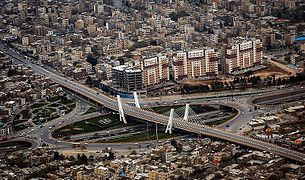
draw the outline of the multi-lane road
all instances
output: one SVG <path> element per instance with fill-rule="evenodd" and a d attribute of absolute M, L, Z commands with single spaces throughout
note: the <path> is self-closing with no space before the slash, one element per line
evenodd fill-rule
<path fill-rule="evenodd" d="M 185 121 L 179 118 L 173 118 L 173 127 L 184 130 L 189 132 L 196 133 L 225 140 L 257 149 L 274 153 L 290 159 L 305 163 L 305 154 L 285 148 L 276 145 L 261 141 L 245 136 L 236 133 L 232 133 L 221 129 L 204 126 Z M 38 73 L 46 76 L 50 78 L 55 82 L 68 89 L 85 97 L 114 111 L 118 111 L 118 105 L 117 100 L 113 98 L 103 94 L 98 91 L 94 90 L 76 82 L 72 81 L 65 77 L 61 76 L 49 71 L 44 68 L 32 63 L 28 61 L 26 62 L 21 58 L 15 55 L 11 52 L 6 52 L 7 54 L 20 61 L 22 61 L 28 66 Z M 123 103 L 122 106 L 126 115 L 151 122 L 166 125 L 168 121 L 168 117 L 163 115 L 148 111 Z"/>

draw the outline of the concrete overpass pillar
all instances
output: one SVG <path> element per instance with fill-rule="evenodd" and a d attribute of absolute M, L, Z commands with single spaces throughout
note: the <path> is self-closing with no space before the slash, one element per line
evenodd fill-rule
<path fill-rule="evenodd" d="M 165 133 L 169 132 L 169 134 L 172 134 L 172 124 L 173 120 L 174 110 L 173 107 L 170 112 L 169 120 L 166 128 Z"/>
<path fill-rule="evenodd" d="M 121 101 L 120 96 L 121 95 L 117 95 L 117 98 L 119 110 L 120 121 L 123 121 L 126 125 L 127 123 L 124 113 Z"/>
<path fill-rule="evenodd" d="M 188 121 L 189 111 L 189 107 L 190 109 L 189 104 L 186 104 L 186 106 L 183 120 L 186 121 Z"/>
<path fill-rule="evenodd" d="M 137 92 L 134 91 L 133 94 L 135 102 L 136 107 L 139 108 L 140 108 L 140 106 L 138 98 Z"/>

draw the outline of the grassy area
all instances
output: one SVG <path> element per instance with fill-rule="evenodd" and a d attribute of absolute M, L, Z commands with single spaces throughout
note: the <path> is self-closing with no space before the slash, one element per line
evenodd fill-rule
<path fill-rule="evenodd" d="M 43 106 L 47 105 L 47 103 L 42 102 L 40 103 L 36 103 L 30 106 L 31 109 L 34 109 L 39 108 Z"/>
<path fill-rule="evenodd" d="M 76 104 L 75 103 L 67 105 L 67 107 L 73 110 L 76 106 Z"/>
<path fill-rule="evenodd" d="M 33 126 L 29 125 L 21 124 L 19 125 L 18 125 L 14 127 L 15 131 L 19 131 Z"/>
<path fill-rule="evenodd" d="M 53 103 L 47 106 L 50 107 L 60 107 L 62 105 L 58 103 Z"/>
<path fill-rule="evenodd" d="M 199 105 L 191 105 L 190 107 L 195 113 L 199 114 L 204 113 L 206 112 L 215 110 L 215 108 L 209 106 Z M 181 108 L 182 106 L 180 105 L 176 105 L 178 106 L 164 106 L 156 107 L 152 107 L 153 110 L 158 113 L 161 114 L 168 112 L 173 108 L 176 109 L 174 110 Z"/>
<path fill-rule="evenodd" d="M 25 141 L 10 141 L 8 142 L 0 143 L 0 148 L 2 148 L 14 146 L 18 146 L 18 147 L 22 146 L 26 147 L 30 147 L 33 145 L 29 142 Z"/>
<path fill-rule="evenodd" d="M 91 107 L 84 113 L 82 114 L 90 114 L 91 113 L 99 111 L 96 109 L 97 108 Z"/>
<path fill-rule="evenodd" d="M 161 106 L 159 107 L 152 107 L 152 110 L 160 114 L 162 114 L 170 111 L 172 108 L 177 109 L 183 106 Z"/>
<path fill-rule="evenodd" d="M 66 126 L 55 131 L 53 135 L 54 137 L 67 136 L 84 133 L 87 133 L 99 131 L 111 128 L 123 126 L 124 124 L 123 122 L 119 121 L 119 119 L 118 115 L 114 115 L 110 114 L 109 115 L 101 116 L 74 123 L 70 125 Z M 109 122 L 103 124 L 102 122 L 106 122 L 104 121 L 108 119 Z"/>
<path fill-rule="evenodd" d="M 33 113 L 34 114 L 35 114 L 42 110 L 42 108 L 37 108 L 31 112 Z"/>
<path fill-rule="evenodd" d="M 54 96 L 50 98 L 47 100 L 50 102 L 56 102 L 60 100 L 62 98 L 59 96 Z"/>
<path fill-rule="evenodd" d="M 14 120 L 19 120 L 21 116 L 22 115 L 18 114 L 14 117 Z"/>
<path fill-rule="evenodd" d="M 45 112 L 48 113 L 52 113 L 50 114 L 57 112 L 55 108 L 47 107 L 45 109 L 44 107 L 40 113 L 44 114 Z"/>
<path fill-rule="evenodd" d="M 35 125 L 40 125 L 46 122 L 47 120 L 44 118 L 35 117 L 33 121 L 33 123 L 37 124 Z"/>
<path fill-rule="evenodd" d="M 205 113 L 207 112 L 216 110 L 214 107 L 201 105 L 191 105 L 190 108 L 197 114 Z"/>
<path fill-rule="evenodd" d="M 48 101 L 42 101 L 42 100 L 31 105 L 26 109 L 17 114 L 14 119 L 18 121 L 14 121 L 14 124 L 17 125 L 24 122 L 29 119 L 33 116 L 33 122 L 38 125 L 56 118 L 59 117 L 59 112 L 56 110 L 59 109 L 64 110 L 66 114 L 72 111 L 76 106 L 76 104 L 73 99 L 67 99 L 67 98 L 63 96 L 55 95 L 48 99 Z M 21 125 L 14 127 L 18 130 L 19 130 L 23 129 L 28 127 L 23 125 Z"/>
<path fill-rule="evenodd" d="M 98 141 L 100 143 L 113 143 L 130 142 L 140 142 L 147 141 L 148 139 L 148 137 L 147 132 L 144 132 L 139 134 L 123 137 L 119 138 L 110 140 Z M 174 132 L 172 134 L 168 134 L 164 132 L 158 132 L 158 139 L 167 139 L 179 136 L 185 135 L 184 133 Z M 157 140 L 155 132 L 152 132 L 152 131 L 148 133 L 149 135 L 149 140 Z"/>
<path fill-rule="evenodd" d="M 64 98 L 63 97 L 59 103 L 66 105 L 74 103 L 73 102 L 73 100 Z"/>
<path fill-rule="evenodd" d="M 21 111 L 20 115 L 21 114 L 23 119 L 29 119 L 31 116 L 32 114 L 28 111 L 30 110 L 25 110 Z"/>
<path fill-rule="evenodd" d="M 15 126 L 22 123 L 29 121 L 27 120 L 14 120 L 13 123 L 14 127 Z"/>

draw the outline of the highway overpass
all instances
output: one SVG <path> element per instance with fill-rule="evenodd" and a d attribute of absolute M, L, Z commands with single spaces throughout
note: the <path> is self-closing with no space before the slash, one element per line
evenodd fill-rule
<path fill-rule="evenodd" d="M 249 137 L 238 134 L 233 133 L 219 129 L 196 124 L 181 120 L 183 119 L 173 118 L 173 127 L 187 131 L 225 140 L 235 143 L 250 147 L 261 150 L 271 152 L 290 159 L 300 162 L 305 163 L 305 154 L 272 144 L 254 139 Z M 116 99 L 113 98 L 98 92 L 83 85 L 70 80 L 68 78 L 60 76 L 49 71 L 41 67 L 30 62 L 25 62 L 23 61 L 26 65 L 31 67 L 35 71 L 40 74 L 50 77 L 53 81 L 70 90 L 96 102 L 97 103 L 115 111 L 118 111 L 118 105 Z M 126 115 L 151 122 L 166 125 L 168 121 L 168 117 L 160 114 L 148 111 L 123 103 L 122 106 Z M 21 57 L 18 59 L 14 56 L 15 59 L 22 61 Z"/>

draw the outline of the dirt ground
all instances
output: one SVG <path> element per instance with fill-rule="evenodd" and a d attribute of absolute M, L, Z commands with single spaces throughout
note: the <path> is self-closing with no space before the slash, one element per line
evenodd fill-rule
<path fill-rule="evenodd" d="M 268 77 L 275 75 L 276 78 L 280 77 L 282 78 L 291 76 L 296 74 L 297 70 L 291 69 L 279 63 L 273 61 L 267 63 L 268 68 L 257 71 L 251 75 L 260 76 L 262 79 Z M 190 85 L 210 85 L 216 80 L 212 80 L 194 79 L 186 79 L 181 82 L 181 85 L 187 84 Z M 224 82 L 226 81 L 228 82 L 233 79 L 222 77 L 216 81 Z"/>
<path fill-rule="evenodd" d="M 275 75 L 275 77 L 284 77 L 289 75 L 290 74 L 286 71 L 275 65 L 271 63 L 269 63 L 267 64 L 268 68 L 266 69 L 260 70 L 255 72 L 254 74 L 253 72 L 253 75 L 258 76 L 262 77 L 260 78 L 265 78 L 269 76 Z"/>

